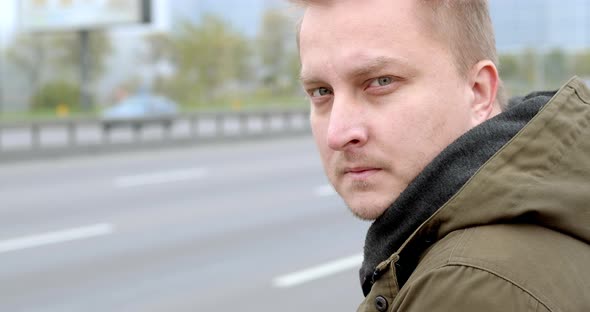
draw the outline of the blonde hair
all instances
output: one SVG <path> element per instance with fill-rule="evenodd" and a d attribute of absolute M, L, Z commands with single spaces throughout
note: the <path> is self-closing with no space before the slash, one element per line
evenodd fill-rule
<path fill-rule="evenodd" d="M 454 57 L 455 65 L 460 74 L 466 75 L 473 65 L 482 60 L 489 60 L 498 66 L 498 58 L 496 50 L 495 36 L 489 12 L 487 0 L 419 0 L 423 8 L 428 10 L 431 14 L 425 14 L 426 25 L 435 37 L 449 45 L 450 50 Z M 507 99 L 501 80 L 497 92 L 496 100 L 502 110 L 506 109 Z"/>
<path fill-rule="evenodd" d="M 453 56 L 456 68 L 460 74 L 466 75 L 473 65 L 482 60 L 489 60 L 498 66 L 498 60 L 494 32 L 489 12 L 487 0 L 417 0 L 426 12 L 423 19 L 434 38 L 448 45 Z M 503 111 L 507 105 L 507 97 L 502 82 L 499 80 L 496 102 Z M 319 0 L 290 0 L 295 4 L 304 7 L 311 4 L 323 2 Z M 297 31 L 297 42 L 299 45 L 299 31 Z"/>

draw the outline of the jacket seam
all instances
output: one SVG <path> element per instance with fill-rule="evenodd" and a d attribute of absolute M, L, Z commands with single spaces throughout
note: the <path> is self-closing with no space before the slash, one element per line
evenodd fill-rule
<path fill-rule="evenodd" d="M 535 299 L 535 298 L 531 296 L 532 305 L 534 305 L 533 307 L 533 311 L 538 312 L 539 310 L 539 301 Z"/>
<path fill-rule="evenodd" d="M 586 104 L 590 104 L 590 99 L 587 99 L 583 93 L 581 92 L 576 88 L 574 88 L 574 90 L 577 96 L 580 100 Z"/>
<path fill-rule="evenodd" d="M 459 245 L 463 242 L 463 238 L 467 230 L 463 228 L 462 232 L 458 238 L 457 241 L 453 247 L 447 260 L 447 263 L 451 263 L 452 260 L 455 252 L 458 246 Z"/>
<path fill-rule="evenodd" d="M 548 158 L 550 164 L 548 168 L 544 174 L 540 175 L 540 177 L 544 177 L 547 174 L 555 172 L 555 168 L 563 161 L 563 157 L 565 156 L 567 152 L 572 146 L 579 136 L 579 133 L 576 133 L 577 127 L 571 127 L 565 134 L 564 132 L 564 137 L 572 138 L 572 144 L 568 144 L 562 139 L 558 141 L 562 145 L 552 150 L 554 155 L 550 155 Z M 563 106 L 568 104 L 568 100 L 572 98 L 576 98 L 586 104 L 588 104 L 585 100 L 581 95 L 577 88 L 570 86 L 573 91 L 562 104 Z M 554 118 L 550 119 L 553 120 Z"/>
<path fill-rule="evenodd" d="M 558 140 L 562 146 L 550 149 L 549 164 L 547 169 L 537 169 L 533 174 L 536 178 L 540 178 L 544 177 L 548 174 L 554 172 L 555 167 L 560 164 L 568 149 L 571 148 L 570 144 L 564 144 L 563 139 Z M 566 105 L 568 104 L 568 100 L 574 98 L 579 100 L 586 104 L 589 104 L 582 95 L 579 90 L 579 86 L 576 84 L 576 80 L 568 83 L 560 95 L 563 99 L 559 103 L 559 108 L 551 117 L 547 119 L 543 126 L 545 126 L 554 121 L 557 116 L 559 111 Z M 544 127 L 540 127 L 522 146 L 514 155 L 519 154 L 524 147 L 530 145 L 530 142 L 535 141 Z M 564 136 L 573 137 L 572 141 L 576 141 L 577 135 L 573 135 L 576 132 L 574 127 L 567 130 L 569 130 Z M 557 97 L 555 96 L 540 110 L 538 115 L 552 102 L 557 101 Z M 529 123 L 515 135 L 514 139 L 528 126 Z M 498 153 L 508 146 L 510 144 L 507 144 L 501 148 Z M 524 194 L 520 194 L 519 199 L 525 197 Z M 537 179 L 532 183 L 538 183 Z M 508 143 L 512 141 L 511 139 Z M 495 154 L 492 158 L 496 156 Z"/>
<path fill-rule="evenodd" d="M 509 278 L 501 274 L 490 269 L 485 267 L 463 262 L 457 261 L 452 261 L 447 264 L 440 267 L 439 268 L 454 266 L 468 267 L 484 272 L 488 273 L 497 277 L 509 283 L 515 287 L 526 293 L 537 301 L 537 303 L 543 305 L 548 311 L 552 312 L 556 312 L 556 310 L 552 308 L 537 296 L 523 286 Z"/>
<path fill-rule="evenodd" d="M 571 85 L 567 85 L 563 90 L 563 92 L 555 94 L 528 123 L 506 144 L 498 151 L 498 153 L 490 158 L 490 161 L 498 155 L 515 140 L 520 139 L 522 142 L 517 150 L 515 150 L 509 159 L 504 159 L 502 165 L 504 165 L 511 162 L 513 158 L 522 153 L 522 150 L 530 146 L 530 143 L 536 141 L 548 124 L 552 123 L 557 117 L 560 111 L 567 103 L 570 98 L 577 96 L 576 91 Z M 563 152 L 558 148 L 556 149 L 552 148 L 547 151 L 553 154 L 557 153 L 560 154 L 556 161 L 551 161 L 551 166 L 547 170 L 543 169 L 536 169 L 541 173 L 535 174 L 536 178 L 541 178 L 548 174 L 563 157 Z M 537 125 L 535 131 L 528 129 L 531 133 L 526 137 L 522 139 L 522 135 L 529 126 L 535 119 L 545 119 L 542 125 Z M 539 117 L 545 112 L 553 108 L 549 105 L 551 104 L 556 107 L 551 115 Z"/>
<path fill-rule="evenodd" d="M 399 292 L 399 287 L 397 287 L 397 280 L 395 272 L 394 264 L 390 264 L 391 268 L 389 269 L 392 271 L 388 272 L 392 275 L 391 278 L 387 278 L 387 285 L 388 283 L 387 289 L 389 292 L 388 296 L 392 300 L 395 298 L 394 291 L 394 286 Z"/>

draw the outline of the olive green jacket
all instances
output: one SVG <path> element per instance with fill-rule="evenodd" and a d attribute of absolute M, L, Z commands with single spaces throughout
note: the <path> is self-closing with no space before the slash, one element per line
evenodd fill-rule
<path fill-rule="evenodd" d="M 459 191 L 414 232 L 410 238 L 387 260 L 379 264 L 378 269 L 380 273 L 358 311 L 402 311 L 406 312 L 429 311 L 560 311 L 590 311 L 590 91 L 579 78 L 572 78 L 520 132 L 483 165 Z M 418 265 L 405 281 L 395 274 L 402 257 L 415 257 Z M 411 251 L 426 241 L 430 244 L 427 249 L 413 256 Z"/>

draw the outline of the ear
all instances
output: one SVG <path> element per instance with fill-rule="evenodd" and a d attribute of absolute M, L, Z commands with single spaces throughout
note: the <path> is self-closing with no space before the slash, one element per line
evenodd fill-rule
<path fill-rule="evenodd" d="M 471 72 L 471 83 L 472 101 L 471 105 L 472 121 L 475 126 L 487 120 L 500 113 L 500 109 L 496 103 L 496 99 L 499 83 L 499 76 L 498 71 L 494 63 L 488 60 L 483 60 L 474 65 Z"/>

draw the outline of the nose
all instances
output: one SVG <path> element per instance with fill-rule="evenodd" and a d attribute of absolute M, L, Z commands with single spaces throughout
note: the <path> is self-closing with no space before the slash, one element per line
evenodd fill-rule
<path fill-rule="evenodd" d="M 327 136 L 327 142 L 330 149 L 338 151 L 343 151 L 360 147 L 366 144 L 368 137 L 368 132 L 365 115 L 362 104 L 356 102 L 353 97 L 346 97 L 341 95 L 335 97 L 332 104 L 332 108 L 330 114 Z"/>

